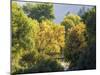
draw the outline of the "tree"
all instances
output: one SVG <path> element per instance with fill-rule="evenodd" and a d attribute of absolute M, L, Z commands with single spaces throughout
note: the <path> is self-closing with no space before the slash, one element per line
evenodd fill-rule
<path fill-rule="evenodd" d="M 40 22 L 40 30 L 38 34 L 37 43 L 36 42 L 38 50 L 43 52 L 44 51 L 48 53 L 53 52 L 58 52 L 59 53 L 62 46 L 63 49 L 64 45 L 64 27 L 60 25 L 57 25 L 52 22 L 48 20 L 44 20 L 44 22 L 43 20 L 41 24 Z"/>
<path fill-rule="evenodd" d="M 37 51 L 35 45 L 35 40 L 37 36 L 37 34 L 39 30 L 39 26 L 37 21 L 36 20 L 32 20 L 32 19 L 27 17 L 21 8 L 16 2 L 12 2 L 12 26 L 11 24 L 12 28 L 12 73 L 13 73 L 19 70 L 20 69 L 24 70 L 23 69 L 20 63 L 18 62 L 22 62 L 25 63 L 22 65 L 25 65 L 26 62 L 27 63 L 25 59 L 25 62 L 20 60 L 22 58 L 25 56 L 21 57 L 23 56 L 21 55 L 25 55 L 26 56 L 29 55 L 30 52 L 33 52 L 32 56 L 34 53 L 35 51 L 35 56 L 36 54 L 35 50 L 36 51 Z M 32 59 L 33 60 L 35 58 L 34 55 Z M 30 64 L 28 62 L 27 68 Z"/>
<path fill-rule="evenodd" d="M 93 34 L 95 38 L 96 34 L 96 7 L 92 7 L 94 8 L 89 9 L 87 12 L 82 15 L 82 18 L 85 23 L 86 23 L 88 32 L 90 34 L 87 34 L 91 37 L 93 37 Z"/>
<path fill-rule="evenodd" d="M 43 20 L 47 19 L 51 20 L 54 19 L 53 5 L 54 4 L 48 3 L 40 3 L 36 4 L 28 3 L 27 4 L 23 6 L 23 9 L 28 16 L 39 21 L 40 22 Z"/>
<path fill-rule="evenodd" d="M 65 52 L 66 61 L 67 60 L 73 62 L 71 63 L 75 63 L 75 61 L 77 61 L 80 53 L 83 52 L 83 49 L 86 48 L 87 44 L 85 37 L 86 32 L 86 28 L 84 24 L 82 23 L 79 24 L 75 26 L 74 26 L 68 30 L 68 36 L 67 34 L 68 38 L 67 36 L 66 47 L 67 45 Z M 68 54 L 68 55 L 67 56 L 67 54 Z"/>
<path fill-rule="evenodd" d="M 69 28 L 73 27 L 75 25 L 79 24 L 82 19 L 77 15 L 70 13 L 68 14 L 64 17 L 64 20 L 60 23 L 63 25 L 64 25 L 66 30 Z"/>
<path fill-rule="evenodd" d="M 90 9 L 82 15 L 83 20 L 86 24 L 87 29 L 87 33 L 88 37 L 87 42 L 88 46 L 87 44 L 87 50 L 86 48 L 84 52 L 79 59 L 77 67 L 79 67 L 81 69 L 95 69 L 96 67 L 96 7 L 94 7 Z"/>
<path fill-rule="evenodd" d="M 73 14 L 69 14 L 64 18 L 64 22 L 63 20 L 62 25 L 66 26 L 65 27 L 65 32 L 66 30 L 65 35 L 65 46 L 64 53 L 65 59 L 66 61 L 71 63 L 69 67 L 70 68 L 74 67 L 75 65 L 76 67 L 77 61 L 78 61 L 80 56 L 84 51 L 84 50 L 87 46 L 86 37 L 87 36 L 86 33 L 86 25 L 84 24 L 79 16 Z"/>
<path fill-rule="evenodd" d="M 17 3 L 13 3 L 12 6 L 12 38 L 13 42 L 12 45 L 17 45 L 18 47 L 18 45 L 24 48 L 31 49 L 33 49 L 31 48 L 35 45 L 34 40 L 36 36 L 38 31 L 39 31 L 39 26 L 37 21 L 36 20 L 32 20 L 32 19 L 27 17 L 24 13 L 23 11 Z"/>
<path fill-rule="evenodd" d="M 30 3 L 26 4 L 22 7 L 15 2 L 12 2 L 12 25 L 12 56 L 11 54 L 12 62 L 11 64 L 12 74 L 21 73 L 28 73 L 54 71 L 62 71 L 63 69 L 61 65 L 59 64 L 58 59 L 56 61 L 55 58 L 60 58 L 63 54 L 66 62 L 70 62 L 69 70 L 88 69 L 94 69 L 96 66 L 96 50 L 95 52 L 96 46 L 96 22 L 96 9 L 95 7 L 91 9 L 86 12 L 82 13 L 81 17 L 77 15 L 69 13 L 67 14 L 61 24 L 57 24 L 53 22 L 54 15 L 53 14 L 53 5 L 48 3 L 49 4 L 39 3 L 38 4 L 32 3 L 34 4 Z"/>

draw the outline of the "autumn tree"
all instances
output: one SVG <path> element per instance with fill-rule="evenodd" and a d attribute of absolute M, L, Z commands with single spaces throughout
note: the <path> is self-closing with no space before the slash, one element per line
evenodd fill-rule
<path fill-rule="evenodd" d="M 66 26 L 65 27 L 65 32 L 66 30 L 65 35 L 65 48 L 64 52 L 65 60 L 71 63 L 70 66 L 71 67 L 76 65 L 81 53 L 84 52 L 84 48 L 85 49 L 87 45 L 86 38 L 86 25 L 82 22 L 80 17 L 76 15 L 72 14 L 68 14 L 64 19 L 64 22 L 63 20 L 62 25 Z"/>
<path fill-rule="evenodd" d="M 41 24 L 40 22 L 40 30 L 38 34 L 37 43 L 36 42 L 37 46 L 37 47 L 40 52 L 51 53 L 60 53 L 61 48 L 65 47 L 64 46 L 64 26 L 58 25 L 57 25 L 49 20 L 45 20 L 44 22 L 43 20 Z"/>
<path fill-rule="evenodd" d="M 86 36 L 86 29 L 84 24 L 82 23 L 79 24 L 75 26 L 74 26 L 68 30 L 68 34 L 67 37 L 68 35 L 67 40 L 66 46 L 65 53 L 66 60 L 72 62 L 70 63 L 76 64 L 76 63 L 79 58 L 81 53 L 85 51 L 84 50 L 87 46 L 86 38 L 85 34 Z"/>
<path fill-rule="evenodd" d="M 64 47 L 64 27 L 59 25 L 54 24 L 51 20 L 44 20 L 40 23 L 37 22 L 39 21 L 30 18 L 25 14 L 19 4 L 15 2 L 12 2 L 12 57 L 11 55 L 12 61 L 12 65 L 11 63 L 12 69 L 12 74 L 22 73 L 31 72 L 36 72 L 36 70 L 38 71 L 41 65 L 42 67 L 40 68 L 46 68 L 42 66 L 45 62 L 48 62 L 47 58 L 44 56 L 47 55 L 48 55 L 49 51 L 52 52 L 60 52 L 61 49 L 59 49 Z M 56 60 L 54 61 L 51 60 L 51 56 L 50 58 L 50 61 L 52 62 L 48 63 L 45 65 L 49 67 L 49 68 L 45 70 L 48 71 L 50 70 L 48 69 L 52 69 L 53 66 L 52 66 L 46 65 L 48 64 L 52 64 L 53 63 L 58 65 L 55 65 L 55 67 L 59 67 L 60 69 L 61 65 L 60 67 L 58 63 Z M 43 59 L 41 57 L 45 58 L 47 59 L 42 62 L 41 60 Z M 43 51 L 45 53 L 40 53 Z M 57 33 L 59 32 L 59 34 L 55 34 Z M 57 68 L 54 69 L 58 70 Z M 58 38 L 58 39 L 55 38 L 59 37 Z M 39 64 L 40 66 L 38 66 Z M 40 71 L 42 71 L 41 69 Z"/>
<path fill-rule="evenodd" d="M 54 16 L 53 8 L 53 4 L 49 3 L 46 4 L 42 3 L 27 3 L 21 6 L 15 1 L 13 2 L 12 3 L 12 10 L 11 8 L 12 16 L 12 20 L 11 24 L 12 30 L 12 45 L 11 49 L 12 55 L 11 54 L 12 62 L 11 64 L 12 74 L 23 73 L 45 72 L 56 71 L 62 71 L 63 69 L 57 58 L 63 56 L 65 57 L 63 57 L 65 61 L 70 63 L 69 68 L 69 70 L 88 69 L 93 69 L 97 66 L 95 65 L 96 63 L 96 8 L 94 7 L 86 12 L 82 13 L 81 17 L 75 14 L 67 13 L 69 14 L 65 15 L 64 20 L 60 23 L 62 24 L 57 24 L 53 22 Z"/>
<path fill-rule="evenodd" d="M 63 26 L 64 24 L 66 31 L 69 27 L 70 28 L 78 24 L 79 24 L 82 19 L 77 15 L 75 14 L 70 13 L 68 14 L 64 17 L 64 19 L 61 23 Z"/>

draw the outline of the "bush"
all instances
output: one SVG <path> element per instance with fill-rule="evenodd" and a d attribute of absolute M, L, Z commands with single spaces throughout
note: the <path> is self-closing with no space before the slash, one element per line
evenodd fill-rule
<path fill-rule="evenodd" d="M 63 67 L 59 64 L 61 63 L 59 63 L 55 60 L 51 58 L 46 58 L 48 59 L 44 59 L 40 60 L 40 62 L 36 65 L 38 66 L 37 69 L 38 72 L 52 72 L 59 71 L 63 71 Z"/>
<path fill-rule="evenodd" d="M 33 67 L 26 69 L 25 69 L 23 73 L 32 73 L 45 72 L 52 72 L 59 71 L 63 71 L 63 67 L 55 60 L 46 55 L 41 55 L 40 53 L 38 60 L 39 61 L 35 64 L 31 66 Z"/>
<path fill-rule="evenodd" d="M 37 61 L 38 57 L 38 53 L 35 51 L 37 50 L 29 51 L 20 50 L 20 51 L 12 55 L 12 59 L 13 57 L 12 62 L 12 72 L 11 70 L 12 74 L 20 73 L 24 73 L 26 69 L 30 69 Z"/>
<path fill-rule="evenodd" d="M 17 63 L 12 66 L 12 74 L 17 74 L 30 73 L 45 72 L 52 72 L 59 71 L 63 71 L 63 68 L 58 61 L 51 58 L 50 56 L 43 54 L 40 53 L 39 55 L 35 52 L 34 51 L 32 52 L 21 53 L 23 54 L 21 55 L 20 56 L 17 60 L 19 61 L 17 62 L 15 62 Z"/>

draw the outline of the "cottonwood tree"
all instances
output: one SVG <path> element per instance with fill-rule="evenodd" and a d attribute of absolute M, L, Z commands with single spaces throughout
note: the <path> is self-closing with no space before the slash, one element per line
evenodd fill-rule
<path fill-rule="evenodd" d="M 40 22 L 40 30 L 38 34 L 37 43 L 36 42 L 38 50 L 41 52 L 50 53 L 60 53 L 61 48 L 65 47 L 64 46 L 64 26 L 58 25 L 57 25 L 49 20 L 44 20 L 44 22 L 43 20 L 41 24 Z"/>

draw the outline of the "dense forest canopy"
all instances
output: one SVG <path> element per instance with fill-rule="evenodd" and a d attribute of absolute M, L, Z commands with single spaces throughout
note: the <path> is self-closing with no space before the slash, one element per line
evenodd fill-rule
<path fill-rule="evenodd" d="M 59 24 L 54 23 L 53 21 L 55 17 L 54 13 L 53 4 L 49 3 L 37 3 L 39 4 L 33 3 L 27 3 L 22 6 L 19 6 L 21 5 L 14 1 L 12 3 L 12 20 L 11 24 L 12 30 L 12 46 L 11 50 L 12 54 L 11 56 L 12 60 L 11 66 L 12 70 L 12 74 L 21 73 L 47 72 L 64 71 L 64 68 L 67 66 L 63 67 L 61 64 L 62 62 L 69 63 L 67 71 L 68 70 L 74 70 L 95 69 L 96 67 L 96 8 L 95 6 L 82 14 L 82 15 L 79 16 L 78 14 L 70 13 L 66 15 L 65 16 L 62 22 Z"/>

